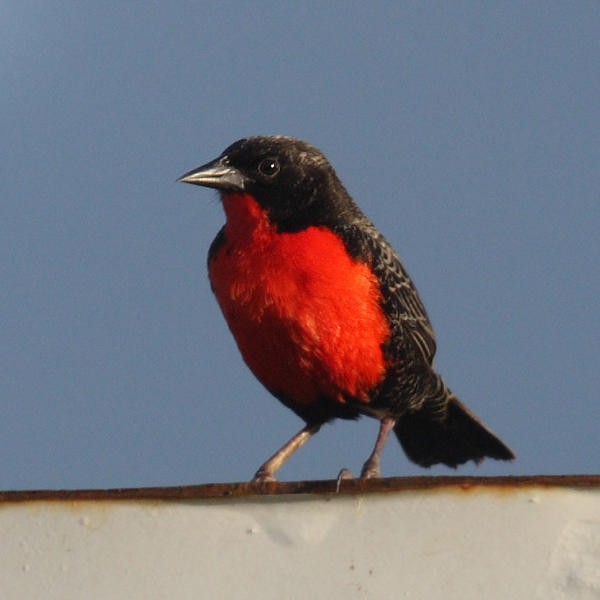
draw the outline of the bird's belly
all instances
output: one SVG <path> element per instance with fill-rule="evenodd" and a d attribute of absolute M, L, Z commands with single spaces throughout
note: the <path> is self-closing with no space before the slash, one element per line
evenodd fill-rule
<path fill-rule="evenodd" d="M 323 228 L 312 227 L 300 232 L 264 236 L 259 243 L 225 242 L 209 263 L 209 273 L 215 294 L 244 359 L 257 378 L 274 394 L 285 397 L 291 404 L 307 406 L 325 397 L 334 402 L 345 403 L 350 400 L 369 403 L 369 392 L 384 378 L 385 364 L 382 346 L 389 334 L 389 326 L 380 305 L 380 293 L 377 279 L 365 264 L 354 261 L 346 252 L 342 242 L 333 232 Z"/>

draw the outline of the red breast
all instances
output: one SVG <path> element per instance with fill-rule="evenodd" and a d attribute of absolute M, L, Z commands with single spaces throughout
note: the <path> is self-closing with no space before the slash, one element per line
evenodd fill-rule
<path fill-rule="evenodd" d="M 226 215 L 225 240 L 210 261 L 209 274 L 215 294 L 244 359 L 259 380 L 275 394 L 281 394 L 301 405 L 309 405 L 323 395 L 342 404 L 350 398 L 367 403 L 369 390 L 380 382 L 386 372 L 382 346 L 389 334 L 389 325 L 380 306 L 380 293 L 377 279 L 366 265 L 351 259 L 339 237 L 327 228 L 314 226 L 296 232 L 279 233 L 269 221 L 265 211 L 249 194 L 224 194 L 223 202 Z"/>

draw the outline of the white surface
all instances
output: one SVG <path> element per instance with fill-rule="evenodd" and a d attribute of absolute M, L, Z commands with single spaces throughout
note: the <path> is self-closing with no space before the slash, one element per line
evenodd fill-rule
<path fill-rule="evenodd" d="M 283 496 L 185 502 L 167 501 L 43 501 L 0 504 L 0 597 L 4 599 L 96 599 L 303 598 L 520 599 L 600 598 L 600 489 L 508 488 L 445 489 L 350 496 Z"/>

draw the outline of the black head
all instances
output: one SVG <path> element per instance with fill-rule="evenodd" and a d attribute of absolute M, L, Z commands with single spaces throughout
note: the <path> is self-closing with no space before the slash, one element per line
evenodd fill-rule
<path fill-rule="evenodd" d="M 334 170 L 325 157 L 318 149 L 298 139 L 284 136 L 256 136 L 242 139 L 229 146 L 218 158 L 182 176 L 179 181 L 218 189 L 222 194 L 235 193 L 248 193 L 267 211 L 270 220 L 281 231 L 297 231 L 312 225 L 322 225 L 331 226 L 354 219 L 361 214 L 338 178 Z"/>

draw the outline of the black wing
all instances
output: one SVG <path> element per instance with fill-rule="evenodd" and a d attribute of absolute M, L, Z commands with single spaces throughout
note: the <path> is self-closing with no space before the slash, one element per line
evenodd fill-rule
<path fill-rule="evenodd" d="M 364 217 L 354 223 L 341 225 L 336 231 L 342 239 L 348 251 L 354 258 L 367 264 L 378 278 L 382 297 L 382 305 L 390 321 L 391 338 L 387 349 L 390 354 L 408 355 L 416 358 L 420 356 L 431 366 L 436 350 L 434 332 L 423 304 L 413 283 L 403 266 L 396 252 L 371 222 Z"/>

